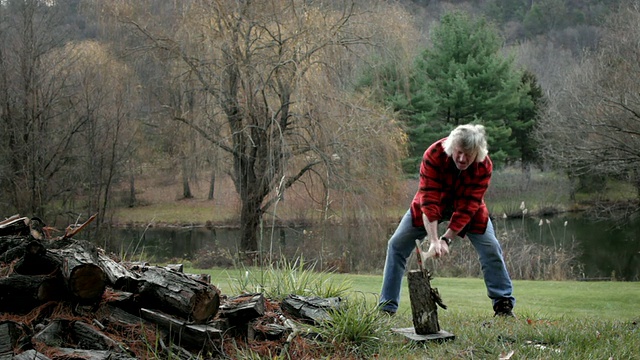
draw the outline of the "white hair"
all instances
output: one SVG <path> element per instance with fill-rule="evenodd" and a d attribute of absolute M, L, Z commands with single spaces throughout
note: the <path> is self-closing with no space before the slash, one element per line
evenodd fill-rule
<path fill-rule="evenodd" d="M 464 152 L 477 153 L 475 161 L 478 162 L 483 162 L 488 154 L 488 150 L 485 131 L 485 127 L 483 125 L 475 124 L 467 124 L 465 125 L 461 125 L 452 130 L 450 134 L 443 144 L 445 152 L 450 156 L 453 155 L 454 147 L 459 146 Z"/>

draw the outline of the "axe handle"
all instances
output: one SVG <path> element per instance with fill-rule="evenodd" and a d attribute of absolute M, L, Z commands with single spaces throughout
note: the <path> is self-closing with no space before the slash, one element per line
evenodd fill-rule
<path fill-rule="evenodd" d="M 426 273 L 423 262 L 423 258 L 421 250 L 420 240 L 416 239 L 415 241 L 416 245 L 416 248 L 417 260 L 419 268 L 423 275 L 426 275 Z"/>

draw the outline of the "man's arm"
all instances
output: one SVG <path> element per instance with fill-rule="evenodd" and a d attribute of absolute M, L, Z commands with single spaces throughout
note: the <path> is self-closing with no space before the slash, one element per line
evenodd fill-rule
<path fill-rule="evenodd" d="M 423 212 L 422 216 L 425 228 L 430 245 L 429 248 L 428 253 L 433 252 L 435 259 L 445 255 L 449 254 L 449 248 L 446 242 L 441 240 L 438 234 L 438 221 L 429 221 L 426 215 Z M 450 239 L 453 239 L 458 234 L 449 229 L 448 228 L 444 235 Z"/>

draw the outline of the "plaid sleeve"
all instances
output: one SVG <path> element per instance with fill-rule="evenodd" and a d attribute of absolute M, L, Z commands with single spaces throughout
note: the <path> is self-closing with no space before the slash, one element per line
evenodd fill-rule
<path fill-rule="evenodd" d="M 447 156 L 442 145 L 442 140 L 433 144 L 425 151 L 421 165 L 420 172 L 420 181 L 419 185 L 420 205 L 421 210 L 427 217 L 428 221 L 442 220 L 441 208 L 440 204 L 445 186 L 443 177 L 439 175 L 443 173 L 444 161 Z"/>

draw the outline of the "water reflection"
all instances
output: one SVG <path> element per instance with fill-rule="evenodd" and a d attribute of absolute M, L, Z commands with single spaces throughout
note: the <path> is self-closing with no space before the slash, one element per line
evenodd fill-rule
<path fill-rule="evenodd" d="M 578 276 L 591 279 L 608 278 L 631 281 L 640 281 L 640 220 L 618 229 L 603 222 L 596 222 L 576 216 L 569 217 L 542 219 L 497 219 L 493 221 L 497 231 L 525 231 L 527 241 L 538 243 L 557 248 L 561 247 L 578 249 L 578 260 L 581 264 Z M 302 256 L 309 261 L 317 261 L 321 266 L 347 272 L 382 273 L 387 241 L 397 224 L 389 224 L 383 228 L 367 226 L 343 226 L 335 225 L 313 228 L 268 228 L 261 231 L 259 245 L 264 254 L 290 258 Z M 115 229 L 104 245 L 109 250 L 128 259 L 151 259 L 160 262 L 182 259 L 194 260 L 200 251 L 227 251 L 232 254 L 237 253 L 239 230 L 231 228 L 176 227 L 172 228 L 137 228 Z"/>

